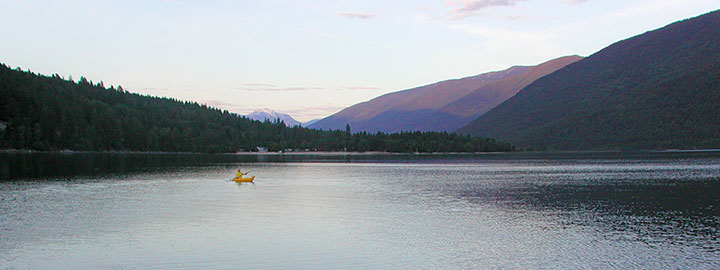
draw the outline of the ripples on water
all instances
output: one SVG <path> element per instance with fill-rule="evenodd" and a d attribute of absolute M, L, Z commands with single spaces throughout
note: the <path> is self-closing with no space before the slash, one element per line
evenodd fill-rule
<path fill-rule="evenodd" d="M 610 153 L 606 154 L 441 156 L 282 157 L 179 155 L 0 155 L 0 218 L 0 268 L 41 269 L 96 268 L 177 269 L 295 269 L 299 268 L 402 269 L 530 269 L 545 268 L 576 269 L 684 269 L 720 268 L 720 196 L 720 158 L 713 153 L 687 154 Z M 256 184 L 237 184 L 228 180 L 239 166 L 258 176 Z"/>

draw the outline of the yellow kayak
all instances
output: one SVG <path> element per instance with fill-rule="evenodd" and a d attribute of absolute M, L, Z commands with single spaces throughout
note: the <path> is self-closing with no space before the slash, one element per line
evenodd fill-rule
<path fill-rule="evenodd" d="M 255 176 L 251 176 L 253 177 L 245 178 L 239 178 L 237 177 L 233 179 L 236 182 L 253 182 L 253 181 L 255 178 Z"/>

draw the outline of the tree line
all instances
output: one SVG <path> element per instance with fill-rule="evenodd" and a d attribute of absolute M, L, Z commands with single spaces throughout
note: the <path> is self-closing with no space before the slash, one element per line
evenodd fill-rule
<path fill-rule="evenodd" d="M 121 86 L 105 87 L 102 82 L 94 83 L 82 77 L 76 82 L 56 75 L 46 76 L 11 68 L 1 63 L 0 68 L 0 149 L 25 149 L 45 151 L 64 150 L 93 151 L 201 152 L 206 153 L 221 153 L 256 150 L 260 146 L 272 151 L 277 151 L 289 149 L 319 151 L 375 151 L 398 152 L 467 152 L 514 151 L 513 145 L 492 139 L 459 135 L 454 133 L 423 132 L 385 133 L 352 133 L 350 125 L 344 130 L 323 131 L 301 127 L 286 127 L 280 120 L 263 122 L 251 120 L 237 114 L 193 102 L 138 94 L 125 91 Z"/>

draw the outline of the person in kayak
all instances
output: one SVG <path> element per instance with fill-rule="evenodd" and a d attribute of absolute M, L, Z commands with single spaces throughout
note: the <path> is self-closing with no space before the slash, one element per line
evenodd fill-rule
<path fill-rule="evenodd" d="M 243 176 L 248 174 L 250 172 L 246 173 L 242 173 L 240 169 L 237 171 L 237 178 L 242 178 Z"/>

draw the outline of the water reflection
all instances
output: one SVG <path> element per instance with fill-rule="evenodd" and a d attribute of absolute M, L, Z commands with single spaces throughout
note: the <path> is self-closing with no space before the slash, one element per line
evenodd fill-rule
<path fill-rule="evenodd" d="M 0 153 L 0 180 L 68 178 L 104 176 L 167 171 L 175 168 L 205 166 L 234 163 L 256 163 L 261 162 L 284 163 L 290 162 L 309 163 L 394 163 L 417 164 L 454 164 L 477 163 L 497 163 L 530 161 L 534 164 L 541 164 L 546 161 L 568 160 L 572 161 L 593 160 L 599 161 L 608 160 L 616 163 L 619 159 L 630 162 L 649 158 L 674 160 L 684 158 L 691 158 L 695 161 L 704 158 L 718 158 L 720 152 L 599 152 L 595 153 L 495 153 L 473 154 L 426 154 L 414 155 L 392 154 L 277 154 L 271 153 L 266 155 L 252 154 L 156 154 L 126 153 Z"/>
<path fill-rule="evenodd" d="M 256 158 L 252 156 L 184 154 L 130 154 L 108 153 L 30 153 L 14 154 L 2 153 L 0 157 L 0 180 L 37 179 L 92 177 L 102 177 L 159 171 L 164 171 L 191 166 L 198 166 L 247 161 L 252 162 Z"/>
<path fill-rule="evenodd" d="M 604 162 L 602 166 L 578 164 L 575 170 L 567 170 L 564 165 L 549 165 L 543 169 L 534 168 L 531 173 L 517 172 L 505 172 L 504 176 L 514 180 L 500 184 L 480 187 L 474 184 L 456 191 L 458 197 L 476 204 L 497 204 L 516 210 L 539 212 L 562 217 L 567 227 L 583 226 L 601 231 L 611 241 L 640 241 L 652 246 L 670 244 L 699 247 L 711 252 L 720 252 L 720 164 L 715 160 L 704 166 L 689 165 L 683 166 L 666 166 L 666 161 L 655 161 L 650 166 L 646 160 L 640 164 L 628 166 L 626 161 L 615 164 Z M 553 170 L 559 167 L 564 169 Z"/>

